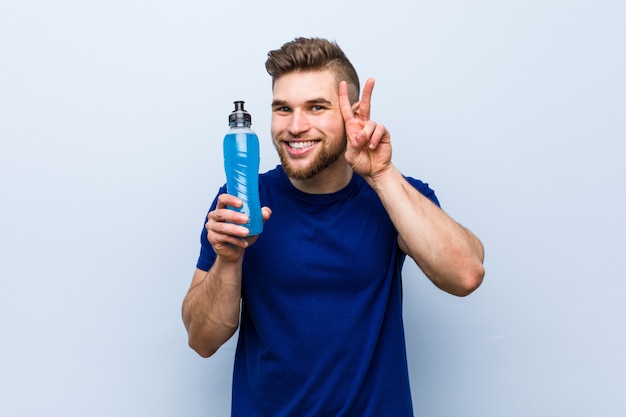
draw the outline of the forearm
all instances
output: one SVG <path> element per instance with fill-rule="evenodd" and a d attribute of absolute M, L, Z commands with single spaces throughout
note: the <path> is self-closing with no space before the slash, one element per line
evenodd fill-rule
<path fill-rule="evenodd" d="M 208 272 L 197 270 L 194 275 L 191 286 L 184 300 L 182 312 L 184 323 L 188 333 L 190 347 L 204 357 L 210 356 L 235 333 L 239 325 L 241 290 L 241 262 L 232 263 L 222 262 L 219 257 Z"/>
<path fill-rule="evenodd" d="M 484 255 L 482 244 L 469 230 L 459 224 L 408 183 L 397 169 L 392 166 L 385 174 L 369 180 L 370 185 L 376 190 L 399 234 L 399 243 L 402 250 L 415 260 L 425 274 L 441 289 L 455 295 L 463 296 L 470 293 L 479 286 L 484 275 L 483 259 Z"/>

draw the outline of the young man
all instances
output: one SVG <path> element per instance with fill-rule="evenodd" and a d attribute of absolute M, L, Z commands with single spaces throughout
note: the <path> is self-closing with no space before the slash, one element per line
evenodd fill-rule
<path fill-rule="evenodd" d="M 358 74 L 337 44 L 326 40 L 299 38 L 268 54 L 266 68 L 272 77 L 273 91 L 271 134 L 282 164 L 260 176 L 259 186 L 265 224 L 263 234 L 248 238 L 247 217 L 226 207 L 242 205 L 222 187 L 209 212 L 202 236 L 202 249 L 190 288 L 183 304 L 183 317 L 191 347 L 204 357 L 210 356 L 239 329 L 233 380 L 232 416 L 261 416 L 412 416 L 412 412 L 402 315 L 401 267 L 408 254 L 437 287 L 454 295 L 466 296 L 479 286 L 483 278 L 483 247 L 478 238 L 441 211 L 434 193 L 424 182 L 402 175 L 392 163 L 390 135 L 385 127 L 369 119 L 374 79 L 367 79 L 360 102 Z"/>

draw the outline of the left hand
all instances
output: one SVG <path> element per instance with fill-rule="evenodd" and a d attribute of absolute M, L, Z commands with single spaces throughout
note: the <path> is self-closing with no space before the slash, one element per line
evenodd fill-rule
<path fill-rule="evenodd" d="M 391 144 L 389 131 L 382 125 L 370 120 L 371 98 L 375 80 L 370 77 L 364 86 L 361 100 L 352 107 L 349 102 L 347 85 L 345 81 L 341 81 L 339 85 L 339 101 L 342 116 L 344 120 L 347 139 L 347 145 L 345 157 L 355 172 L 364 177 L 374 179 L 384 174 L 391 166 Z"/>

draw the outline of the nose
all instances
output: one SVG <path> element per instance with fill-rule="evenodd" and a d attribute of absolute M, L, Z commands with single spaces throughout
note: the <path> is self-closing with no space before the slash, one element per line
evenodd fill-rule
<path fill-rule="evenodd" d="M 292 112 L 289 122 L 288 129 L 290 134 L 294 136 L 298 136 L 309 130 L 310 127 L 309 122 L 307 115 L 303 112 L 299 110 L 296 110 Z"/>

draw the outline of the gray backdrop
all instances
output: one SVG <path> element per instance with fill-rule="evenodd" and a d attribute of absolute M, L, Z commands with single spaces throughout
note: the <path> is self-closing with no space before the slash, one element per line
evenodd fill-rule
<path fill-rule="evenodd" d="M 234 99 L 245 100 L 262 143 L 262 170 L 278 163 L 269 136 L 271 88 L 264 66 L 266 52 L 297 36 L 324 36 L 339 41 L 363 78 L 376 77 L 372 117 L 391 129 L 395 164 L 405 173 L 423 179 L 435 189 L 445 210 L 484 240 L 487 273 L 483 286 L 469 298 L 458 299 L 436 290 L 413 264 L 405 267 L 405 311 L 411 379 L 416 415 L 433 417 L 626 416 L 623 394 L 626 376 L 623 293 L 626 289 L 623 261 L 626 251 L 626 112 L 625 3 L 620 1 L 399 1 L 239 2 L 118 0 L 2 1 L 0 8 L 0 414 L 4 416 L 226 416 L 230 407 L 230 381 L 234 344 L 231 339 L 213 358 L 204 361 L 188 348 L 179 309 L 195 266 L 203 217 L 223 181 L 221 142 Z"/>

